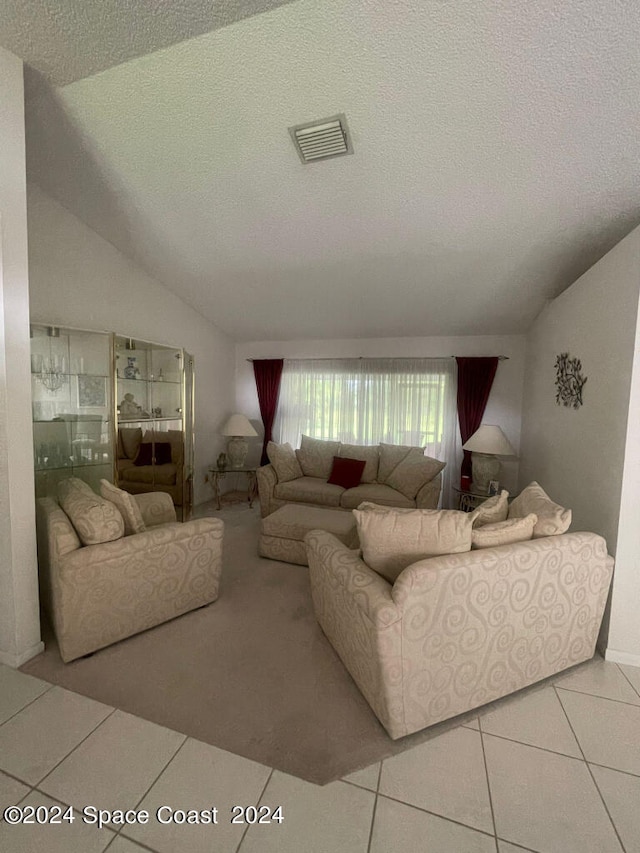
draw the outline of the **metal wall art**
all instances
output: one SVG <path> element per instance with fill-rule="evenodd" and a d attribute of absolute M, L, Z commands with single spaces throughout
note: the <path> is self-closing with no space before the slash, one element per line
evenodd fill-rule
<path fill-rule="evenodd" d="M 587 379 L 582 373 L 582 367 L 581 360 L 577 358 L 570 358 L 568 353 L 562 353 L 557 356 L 555 361 L 556 377 L 555 381 L 556 389 L 556 404 L 577 409 L 583 404 L 582 391 Z"/>

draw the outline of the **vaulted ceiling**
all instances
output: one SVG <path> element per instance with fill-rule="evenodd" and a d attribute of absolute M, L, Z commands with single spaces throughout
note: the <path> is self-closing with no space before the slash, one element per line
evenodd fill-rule
<path fill-rule="evenodd" d="M 563 290 L 640 221 L 640 5 L 634 0 L 538 0 L 534 3 L 493 0 L 325 0 L 227 2 L 159 0 L 47 0 L 48 16 L 34 16 L 43 0 L 14 0 L 10 12 L 0 8 L 0 42 L 27 61 L 28 177 L 229 334 L 243 340 L 511 333 L 524 332 L 545 302 Z M 287 132 L 291 125 L 346 112 L 353 140 L 354 154 L 303 166 Z"/>

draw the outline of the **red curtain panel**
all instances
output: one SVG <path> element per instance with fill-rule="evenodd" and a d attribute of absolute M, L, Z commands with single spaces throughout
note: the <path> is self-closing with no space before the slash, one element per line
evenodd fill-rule
<path fill-rule="evenodd" d="M 463 445 L 480 426 L 497 369 L 499 357 L 457 357 L 458 375 L 457 406 L 460 432 Z M 464 456 L 461 468 L 461 475 L 471 475 L 471 451 L 464 451 Z"/>
<path fill-rule="evenodd" d="M 283 359 L 253 360 L 253 366 L 260 410 L 264 428 L 264 438 L 262 451 L 261 464 L 268 464 L 266 449 L 268 443 L 272 438 L 272 429 L 277 408 L 283 365 Z"/>

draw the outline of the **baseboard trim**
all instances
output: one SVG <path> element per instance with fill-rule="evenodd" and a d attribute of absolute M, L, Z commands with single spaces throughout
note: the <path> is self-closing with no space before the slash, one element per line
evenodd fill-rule
<path fill-rule="evenodd" d="M 607 648 L 605 652 L 605 660 L 621 664 L 640 667 L 640 655 L 631 654 L 623 651 Z"/>
<path fill-rule="evenodd" d="M 8 653 L 0 651 L 0 663 L 8 666 L 12 668 L 17 669 L 29 660 L 43 652 L 45 647 L 43 642 L 41 641 L 29 649 L 19 654 Z"/>

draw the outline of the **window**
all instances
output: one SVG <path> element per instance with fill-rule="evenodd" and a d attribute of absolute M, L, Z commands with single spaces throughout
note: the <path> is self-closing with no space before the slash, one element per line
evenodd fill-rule
<path fill-rule="evenodd" d="M 443 474 L 448 496 L 448 479 L 456 463 L 456 368 L 454 359 L 334 359 L 328 360 L 284 360 L 278 411 L 274 432 L 281 442 L 290 442 L 293 447 L 299 447 L 302 434 L 316 438 L 358 444 L 372 445 L 380 442 L 424 446 L 427 454 L 448 463 Z"/>

